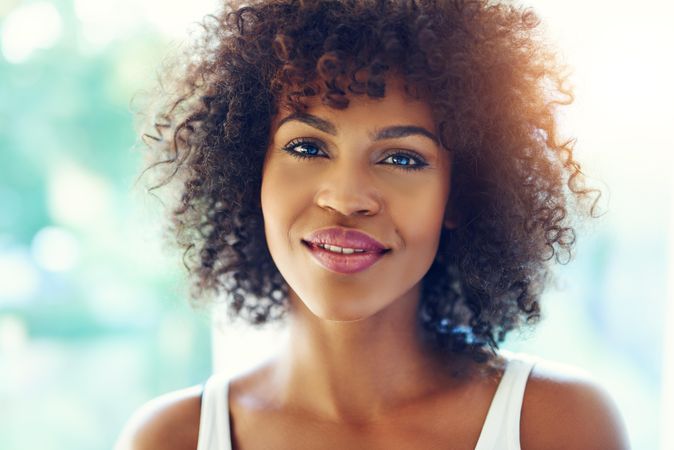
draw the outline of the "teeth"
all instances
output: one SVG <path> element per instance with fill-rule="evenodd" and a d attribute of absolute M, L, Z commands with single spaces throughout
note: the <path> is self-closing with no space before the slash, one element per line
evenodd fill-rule
<path fill-rule="evenodd" d="M 349 254 L 356 253 L 362 253 L 367 251 L 363 249 L 341 248 L 343 247 L 341 247 L 328 244 L 318 244 L 318 246 L 327 250 L 337 253 Z"/>

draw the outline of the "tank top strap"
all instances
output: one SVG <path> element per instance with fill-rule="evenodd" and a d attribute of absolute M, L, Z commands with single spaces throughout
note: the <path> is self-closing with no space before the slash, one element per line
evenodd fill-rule
<path fill-rule="evenodd" d="M 228 400 L 229 382 L 228 378 L 222 374 L 213 374 L 205 383 L 202 395 L 200 420 L 197 450 L 231 450 L 230 423 L 229 404 Z"/>
<path fill-rule="evenodd" d="M 491 403 L 475 450 L 521 450 L 520 443 L 520 423 L 521 411 L 525 389 L 529 375 L 536 361 L 530 357 L 503 352 L 507 359 L 507 365 Z"/>

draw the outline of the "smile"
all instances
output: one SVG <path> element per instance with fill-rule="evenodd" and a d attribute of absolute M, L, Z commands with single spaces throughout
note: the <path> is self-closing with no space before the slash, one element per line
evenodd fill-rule
<path fill-rule="evenodd" d="M 319 247 L 334 253 L 350 254 L 357 253 L 363 253 L 368 251 L 364 249 L 346 248 L 334 245 L 326 244 L 315 244 Z"/>
<path fill-rule="evenodd" d="M 324 268 L 331 271 L 344 274 L 351 274 L 363 271 L 374 264 L 385 255 L 389 251 L 381 252 L 369 251 L 364 249 L 348 248 L 341 247 L 328 244 L 314 244 L 306 241 L 302 241 L 303 245 L 310 251 L 315 261 Z"/>

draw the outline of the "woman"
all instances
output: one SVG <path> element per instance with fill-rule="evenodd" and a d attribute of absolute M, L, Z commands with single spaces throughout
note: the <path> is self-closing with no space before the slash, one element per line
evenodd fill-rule
<path fill-rule="evenodd" d="M 552 262 L 567 260 L 575 240 L 569 213 L 591 214 L 598 193 L 586 187 L 570 141 L 558 138 L 555 117 L 557 106 L 572 101 L 559 65 L 539 37 L 537 17 L 529 10 L 481 1 L 330 1 L 258 0 L 243 6 L 235 4 L 205 22 L 203 38 L 169 69 L 169 101 L 160 110 L 149 138 L 153 171 L 161 175 L 156 187 L 174 183 L 181 195 L 172 213 L 172 230 L 185 251 L 186 262 L 194 281 L 193 299 L 222 298 L 231 314 L 257 324 L 286 319 L 290 337 L 280 354 L 234 379 L 211 378 L 205 385 L 161 396 L 140 409 L 125 428 L 117 448 L 174 449 L 619 449 L 627 447 L 623 426 L 612 402 L 598 386 L 564 369 L 497 351 L 508 332 L 538 320 L 540 295 Z"/>

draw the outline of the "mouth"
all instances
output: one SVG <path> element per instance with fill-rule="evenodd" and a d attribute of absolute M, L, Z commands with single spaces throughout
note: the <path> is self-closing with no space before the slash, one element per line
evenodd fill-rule
<path fill-rule="evenodd" d="M 343 247 L 335 245 L 324 243 L 313 242 L 302 239 L 301 241 L 303 245 L 311 249 L 320 249 L 334 253 L 338 255 L 361 255 L 366 253 L 371 254 L 384 254 L 389 252 L 392 250 L 389 248 L 385 248 L 376 250 L 370 249 L 366 249 L 351 247 Z"/>
<path fill-rule="evenodd" d="M 343 274 L 351 274 L 360 272 L 367 269 L 380 260 L 383 256 L 391 251 L 391 249 L 373 250 L 340 247 L 328 244 L 314 243 L 302 239 L 302 244 L 307 248 L 317 263 L 324 268 L 330 271 Z"/>
<path fill-rule="evenodd" d="M 390 250 L 390 248 L 365 231 L 354 228 L 348 228 L 337 226 L 333 226 L 315 230 L 301 239 L 314 246 L 319 246 L 325 250 L 331 251 L 335 253 L 350 254 L 370 252 L 378 253 L 386 250 Z"/>

